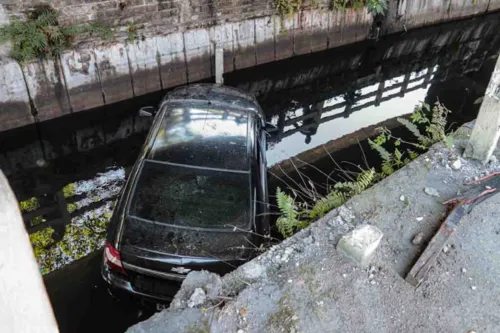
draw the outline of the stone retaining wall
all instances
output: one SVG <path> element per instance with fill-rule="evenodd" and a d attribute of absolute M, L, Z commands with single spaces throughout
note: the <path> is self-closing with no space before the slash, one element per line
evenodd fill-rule
<path fill-rule="evenodd" d="M 180 85 L 214 77 L 214 45 L 221 45 L 224 49 L 224 73 L 372 38 L 377 34 L 391 33 L 421 26 L 484 13 L 500 9 L 500 0 L 478 0 L 476 4 L 468 0 L 402 0 L 393 2 L 379 32 L 372 31 L 373 17 L 364 9 L 334 12 L 328 9 L 329 1 L 305 1 L 301 11 L 289 16 L 279 17 L 274 9 L 273 1 L 223 0 L 193 0 L 189 2 L 176 0 L 140 0 L 104 1 L 58 0 L 50 4 L 60 12 L 62 22 L 82 23 L 87 21 L 107 23 L 114 27 L 115 35 L 113 42 L 105 42 L 92 38 L 78 41 L 76 49 L 65 51 L 58 59 L 39 61 L 20 65 L 5 56 L 1 57 L 0 84 L 0 131 L 6 130 L 66 115 Z M 24 17 L 22 13 L 41 1 L 25 1 L 1 0 L 1 22 L 5 23 L 14 16 Z M 129 24 L 137 28 L 138 40 L 126 41 Z"/>

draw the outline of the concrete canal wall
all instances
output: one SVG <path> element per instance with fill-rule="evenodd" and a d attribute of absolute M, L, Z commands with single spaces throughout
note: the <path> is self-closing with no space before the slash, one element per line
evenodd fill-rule
<path fill-rule="evenodd" d="M 112 41 L 104 42 L 95 37 L 78 40 L 74 49 L 65 51 L 56 59 L 19 64 L 6 56 L 9 47 L 1 49 L 0 67 L 0 131 L 6 130 L 117 102 L 148 93 L 213 77 L 215 70 L 213 63 L 215 44 L 224 47 L 224 73 L 372 38 L 376 35 L 398 32 L 413 28 L 494 11 L 500 8 L 500 0 L 401 0 L 392 2 L 379 32 L 372 28 L 373 18 L 366 9 L 335 11 L 329 9 L 329 1 L 304 1 L 301 10 L 292 15 L 280 16 L 275 9 L 273 0 L 248 1 L 244 0 L 201 0 L 195 1 L 157 0 L 87 1 L 66 1 L 54 1 L 50 3 L 60 14 L 60 23 L 73 23 L 96 22 L 113 26 L 114 36 Z M 23 17 L 25 12 L 42 1 L 25 1 L 1 0 L 0 24 L 6 23 L 14 17 Z M 129 41 L 132 27 L 137 38 Z"/>

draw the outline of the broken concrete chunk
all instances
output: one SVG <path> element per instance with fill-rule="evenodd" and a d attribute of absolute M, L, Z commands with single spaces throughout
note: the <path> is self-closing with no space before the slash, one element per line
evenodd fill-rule
<path fill-rule="evenodd" d="M 462 163 L 460 159 L 458 159 L 454 161 L 451 165 L 451 167 L 455 170 L 460 170 L 462 166 Z"/>
<path fill-rule="evenodd" d="M 420 245 L 422 243 L 424 236 L 425 235 L 421 232 L 416 235 L 415 236 L 412 241 L 413 244 L 416 245 Z"/>
<path fill-rule="evenodd" d="M 342 206 L 338 208 L 338 216 L 340 216 L 344 221 L 348 223 L 352 223 L 355 218 L 354 214 L 352 213 L 350 209 L 344 206 Z"/>
<path fill-rule="evenodd" d="M 193 271 L 188 274 L 184 280 L 180 289 L 175 296 L 170 306 L 170 308 L 174 309 L 185 308 L 196 289 L 202 289 L 208 298 L 213 298 L 220 294 L 222 286 L 222 282 L 220 276 L 214 273 L 210 273 L 206 271 Z"/>
<path fill-rule="evenodd" d="M 265 268 L 261 265 L 253 261 L 250 261 L 244 265 L 240 268 L 241 272 L 241 278 L 250 283 L 256 281 L 265 275 Z"/>
<path fill-rule="evenodd" d="M 196 288 L 190 298 L 187 304 L 189 308 L 191 308 L 202 305 L 205 301 L 206 299 L 206 295 L 203 289 L 201 288 Z"/>
<path fill-rule="evenodd" d="M 362 225 L 342 237 L 337 245 L 337 250 L 360 264 L 360 265 L 365 266 L 369 263 L 375 251 L 379 245 L 384 234 L 377 227 L 370 225 Z"/>
<path fill-rule="evenodd" d="M 435 189 L 430 187 L 426 187 L 424 190 L 425 193 L 430 196 L 440 197 L 439 192 Z"/>

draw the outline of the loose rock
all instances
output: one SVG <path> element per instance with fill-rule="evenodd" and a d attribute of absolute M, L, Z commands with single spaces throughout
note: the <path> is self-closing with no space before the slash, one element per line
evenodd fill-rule
<path fill-rule="evenodd" d="M 265 268 L 261 265 L 253 261 L 251 261 L 240 267 L 241 273 L 240 278 L 241 278 L 248 282 L 253 282 L 261 278 L 261 277 L 265 275 Z"/>
<path fill-rule="evenodd" d="M 418 245 L 422 244 L 423 238 L 424 238 L 424 234 L 421 232 L 416 235 L 415 236 L 412 241 L 412 242 L 414 245 Z"/>
<path fill-rule="evenodd" d="M 197 306 L 201 305 L 205 302 L 206 298 L 206 296 L 205 291 L 201 288 L 196 288 L 190 298 L 187 304 L 189 308 L 193 308 Z"/>
<path fill-rule="evenodd" d="M 399 199 L 402 203 L 403 202 L 405 201 L 405 196 L 403 195 L 401 195 Z"/>
<path fill-rule="evenodd" d="M 455 170 L 460 170 L 462 167 L 462 163 L 460 159 L 458 159 L 454 161 L 451 165 L 451 167 Z"/>
<path fill-rule="evenodd" d="M 337 251 L 359 263 L 360 265 L 365 266 L 369 263 L 375 251 L 379 245 L 384 234 L 377 227 L 370 225 L 362 225 L 342 237 L 337 245 Z"/>
<path fill-rule="evenodd" d="M 439 192 L 435 189 L 430 187 L 426 187 L 424 190 L 425 193 L 430 196 L 440 197 L 440 196 Z"/>
<path fill-rule="evenodd" d="M 351 223 L 355 218 L 354 214 L 348 208 L 344 206 L 342 206 L 338 208 L 338 215 L 345 221 L 349 223 Z"/>
<path fill-rule="evenodd" d="M 423 217 L 418 217 L 415 219 L 419 222 L 423 221 Z"/>

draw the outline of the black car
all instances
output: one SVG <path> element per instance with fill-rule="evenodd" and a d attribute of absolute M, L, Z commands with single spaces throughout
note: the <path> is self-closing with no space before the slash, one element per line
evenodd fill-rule
<path fill-rule="evenodd" d="M 103 256 L 102 275 L 108 283 L 113 294 L 123 291 L 158 301 L 169 300 L 173 295 L 172 282 L 180 283 L 189 271 L 202 269 L 222 274 L 227 273 L 251 258 L 255 248 L 262 243 L 269 232 L 267 183 L 265 154 L 266 140 L 264 114 L 255 99 L 235 89 L 217 85 L 206 84 L 182 87 L 171 92 L 162 101 L 157 111 L 142 109 L 140 114 L 155 117 L 146 141 L 125 185 L 112 217 Z"/>

